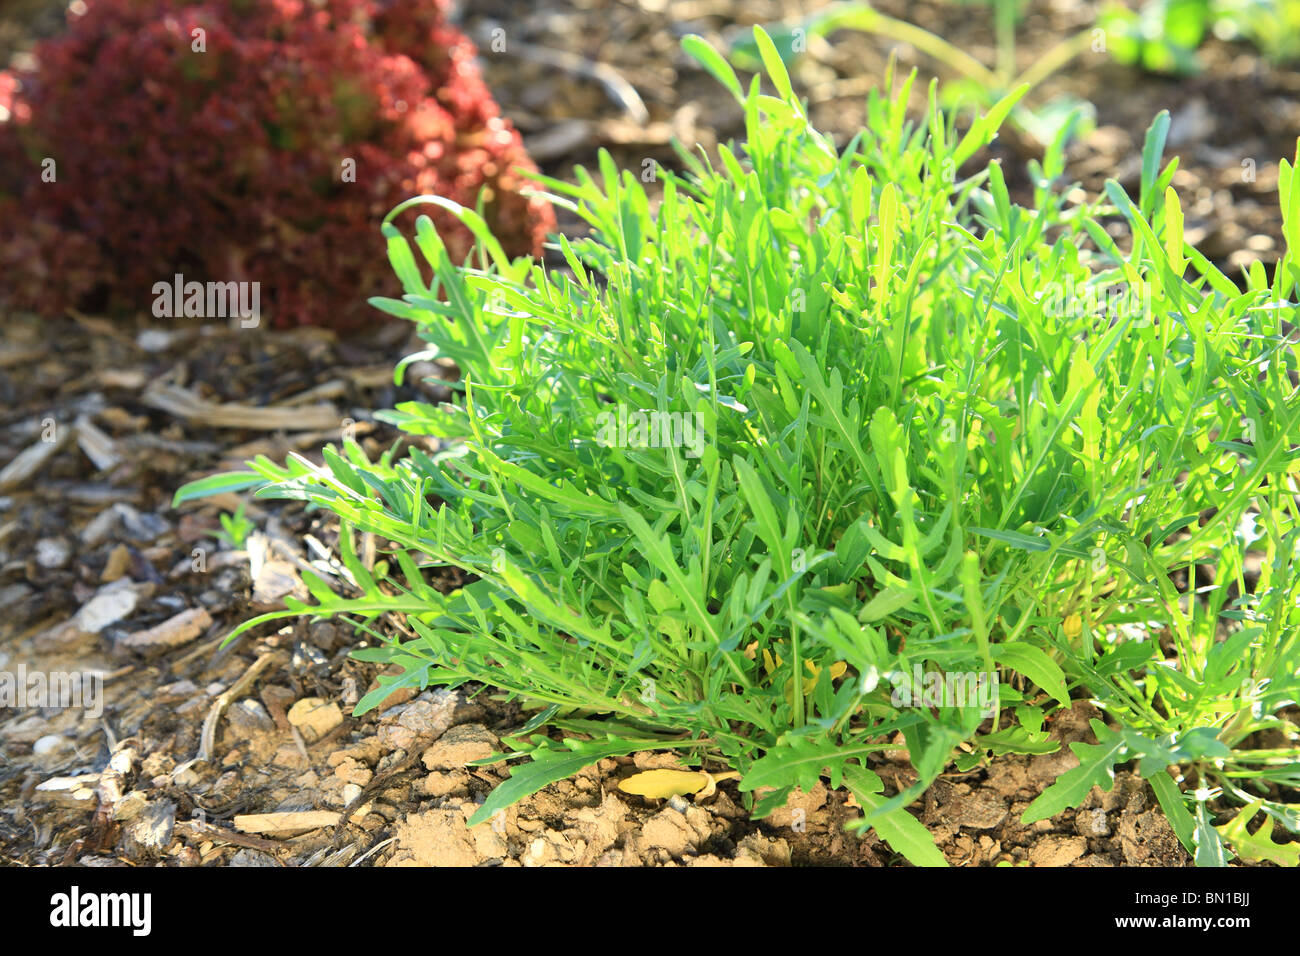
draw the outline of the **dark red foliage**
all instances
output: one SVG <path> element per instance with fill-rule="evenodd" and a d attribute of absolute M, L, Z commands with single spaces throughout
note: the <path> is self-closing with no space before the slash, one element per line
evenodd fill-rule
<path fill-rule="evenodd" d="M 0 74 L 0 289 L 12 304 L 51 313 L 73 306 L 137 312 L 151 309 L 154 284 L 181 272 L 189 282 L 259 281 L 262 307 L 278 325 L 317 324 L 349 330 L 375 318 L 366 296 L 401 293 L 387 262 L 378 221 L 401 200 L 421 193 L 439 194 L 471 207 L 482 201 L 486 219 L 510 255 L 536 254 L 556 221 L 547 203 L 518 194 L 527 181 L 514 168 L 533 170 L 517 133 L 500 115 L 478 72 L 473 44 L 445 21 L 446 0 L 87 0 L 84 16 L 70 16 L 67 33 L 38 46 L 36 70 Z M 425 206 L 397 223 L 407 229 L 419 211 L 431 215 L 454 256 L 462 259 L 472 247 L 469 233 L 445 213 Z M 344 182 L 345 160 L 355 160 L 355 182 Z M 42 181 L 46 158 L 55 160 L 53 182 Z M 204 30 L 205 52 L 195 52 L 195 30 Z"/>

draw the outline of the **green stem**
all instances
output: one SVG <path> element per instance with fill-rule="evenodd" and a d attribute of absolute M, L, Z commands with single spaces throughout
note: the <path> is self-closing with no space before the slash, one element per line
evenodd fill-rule
<path fill-rule="evenodd" d="M 1017 89 L 1023 84 L 1028 84 L 1031 89 L 1035 87 L 1087 49 L 1091 39 L 1091 31 L 1084 31 L 1066 40 L 1062 41 L 1041 56 L 1012 82 L 1007 86 L 1011 89 Z"/>
<path fill-rule="evenodd" d="M 995 8 L 995 23 L 998 65 L 997 72 L 1003 78 L 1009 78 L 1014 74 L 1016 66 L 1016 47 L 1015 28 L 1017 0 L 997 0 Z"/>
<path fill-rule="evenodd" d="M 916 25 L 891 18 L 869 8 L 858 8 L 828 14 L 816 22 L 814 29 L 821 36 L 843 27 L 880 34 L 907 43 L 934 58 L 940 60 L 990 89 L 999 89 L 1002 84 L 999 77 L 976 59 L 940 37 Z"/>

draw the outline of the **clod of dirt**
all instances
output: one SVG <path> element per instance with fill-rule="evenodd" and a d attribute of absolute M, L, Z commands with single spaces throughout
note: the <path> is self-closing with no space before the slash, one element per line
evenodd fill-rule
<path fill-rule="evenodd" d="M 1005 799 L 986 788 L 975 790 L 965 784 L 953 785 L 941 780 L 934 784 L 927 795 L 927 806 L 924 822 L 935 823 L 982 830 L 993 829 L 1004 821 L 1008 812 L 1008 805 Z"/>
<path fill-rule="evenodd" d="M 573 865 L 583 861 L 587 843 L 576 836 L 571 839 L 569 834 L 546 828 L 540 836 L 534 838 L 529 842 L 527 851 L 521 856 L 519 862 L 526 867 L 533 867 L 553 865 Z"/>
<path fill-rule="evenodd" d="M 827 804 L 828 792 L 824 784 L 820 780 L 812 790 L 806 793 L 798 788 L 792 790 L 783 806 L 773 811 L 765 820 L 773 828 L 787 828 L 806 827 L 809 818 Z"/>
<path fill-rule="evenodd" d="M 425 694 L 409 703 L 392 708 L 384 716 L 377 731 L 378 745 L 382 750 L 397 750 L 408 751 L 420 740 L 430 741 L 444 733 L 451 724 L 452 716 L 461 700 L 460 696 L 454 692 L 439 689 Z"/>
<path fill-rule="evenodd" d="M 1154 809 L 1139 813 L 1126 812 L 1121 816 L 1117 833 L 1125 864 L 1141 866 L 1185 866 L 1188 861 L 1188 856 L 1164 816 Z"/>
<path fill-rule="evenodd" d="M 1053 836 L 1045 838 L 1029 849 L 1028 858 L 1032 865 L 1057 867 L 1070 865 L 1084 855 L 1088 849 L 1087 841 L 1082 837 L 1067 837 Z"/>
<path fill-rule="evenodd" d="M 450 728 L 432 745 L 423 752 L 422 761 L 425 767 L 431 771 L 460 770 L 470 762 L 486 758 L 499 749 L 499 739 L 481 724 L 466 724 Z"/>
<path fill-rule="evenodd" d="M 703 808 L 691 806 L 683 813 L 671 807 L 667 807 L 645 822 L 636 838 L 636 849 L 643 854 L 655 848 L 661 849 L 674 859 L 679 859 L 690 850 L 697 849 L 710 834 L 710 815 Z"/>
<path fill-rule="evenodd" d="M 490 823 L 470 828 L 466 823 L 476 808 L 473 804 L 460 804 L 409 815 L 396 825 L 397 850 L 388 861 L 387 866 L 475 866 L 484 859 L 499 860 L 506 858 L 507 843 Z"/>
<path fill-rule="evenodd" d="M 587 845 L 586 862 L 593 863 L 614 847 L 625 829 L 625 821 L 629 811 L 625 803 L 614 793 L 605 793 L 600 806 L 595 808 L 587 807 L 570 811 L 565 818 L 565 823 L 579 834 Z"/>
<path fill-rule="evenodd" d="M 307 743 L 312 743 L 324 737 L 343 722 L 343 714 L 334 702 L 312 697 L 298 700 L 289 710 L 287 716 L 288 722 L 298 729 Z"/>
<path fill-rule="evenodd" d="M 1076 830 L 1082 837 L 1095 838 L 1110 836 L 1110 829 L 1105 810 L 1098 807 L 1091 809 L 1080 809 L 1076 815 L 1075 824 Z"/>
<path fill-rule="evenodd" d="M 419 785 L 420 792 L 427 796 L 437 798 L 452 796 L 463 796 L 468 795 L 470 775 L 463 771 L 443 772 L 430 773 Z"/>
<path fill-rule="evenodd" d="M 751 834 L 740 841 L 737 850 L 734 865 L 741 866 L 768 866 L 785 867 L 791 864 L 792 853 L 790 844 L 783 838 L 772 838 L 757 834 Z"/>

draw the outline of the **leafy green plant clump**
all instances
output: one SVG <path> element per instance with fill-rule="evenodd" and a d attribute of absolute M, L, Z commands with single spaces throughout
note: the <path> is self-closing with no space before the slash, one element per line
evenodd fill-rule
<path fill-rule="evenodd" d="M 1300 0 L 1144 0 L 1135 11 L 1115 2 L 1104 7 L 1096 23 L 1112 39 L 1111 51 L 1119 62 L 1155 72 L 1182 74 L 1197 73 L 1202 68 L 1197 51 L 1211 33 L 1224 40 L 1244 40 L 1253 44 L 1276 66 L 1295 62 L 1300 56 Z"/>
<path fill-rule="evenodd" d="M 1095 699 L 1112 724 L 1094 723 L 1099 745 L 1073 745 L 1081 761 L 1029 806 L 1025 820 L 1045 818 L 1112 784 L 1114 767 L 1135 759 L 1183 842 L 1203 863 L 1300 855 L 1270 835 L 1274 821 L 1299 832 L 1296 707 L 1300 653 L 1296 448 L 1300 441 L 1296 341 L 1287 335 L 1298 266 L 1289 252 L 1271 278 L 1252 268 L 1242 290 L 1184 242 L 1172 162 L 1160 168 L 1167 114 L 1151 127 L 1137 201 L 1111 183 L 1105 201 L 1070 206 L 1052 186 L 1064 172 L 1060 137 L 1038 165 L 1033 209 L 1012 204 L 998 164 L 959 177 L 1016 102 L 1013 93 L 961 133 L 935 103 L 918 123 L 904 115 L 912 77 L 870 96 L 867 129 L 841 149 L 811 127 L 772 42 L 755 35 L 775 96 L 742 85 L 725 60 L 696 37 L 685 45 L 733 93 L 748 122 L 744 152 L 721 148 L 719 165 L 685 152 L 686 177 L 662 173 L 663 201 L 654 211 L 639 179 L 600 155 L 600 174 L 545 185 L 592 226 L 590 239 L 557 238 L 567 270 L 507 258 L 473 211 L 457 212 L 479 238 L 479 260 L 458 267 L 426 218 L 409 240 L 384 227 L 405 297 L 374 304 L 417 324 L 429 350 L 460 367 L 459 399 L 442 407 L 412 402 L 382 416 L 412 436 L 409 454 L 369 462 L 356 444 L 327 448 L 323 467 L 297 457 L 182 488 L 178 500 L 245 484 L 264 496 L 304 499 L 338 514 L 353 594 L 311 580 L 316 605 L 294 604 L 287 614 L 350 615 L 375 641 L 356 656 L 405 668 L 357 706 L 370 709 L 397 686 L 486 684 L 535 709 L 537 717 L 509 741 L 512 775 L 490 795 L 473 822 L 604 757 L 652 749 L 678 751 L 687 765 L 739 774 L 739 785 L 760 817 L 821 778 L 850 789 L 880 836 L 914 864 L 944 863 L 926 830 L 904 809 L 948 766 L 968 770 L 999 754 L 1055 751 L 1043 723 L 1073 696 Z M 889 796 L 871 761 L 902 738 L 918 780 Z M 372 574 L 351 551 L 353 529 L 393 542 L 391 561 Z M 1284 161 L 1280 188 L 1290 246 L 1300 249 L 1300 188 Z M 449 566 L 471 583 L 442 594 L 430 572 Z M 1118 244 L 1098 221 L 1120 214 L 1132 233 Z M 1205 564 L 1219 586 L 1179 590 Z M 1244 570 L 1250 549 L 1264 557 L 1252 592 Z M 395 638 L 375 626 L 385 613 L 403 622 Z"/>

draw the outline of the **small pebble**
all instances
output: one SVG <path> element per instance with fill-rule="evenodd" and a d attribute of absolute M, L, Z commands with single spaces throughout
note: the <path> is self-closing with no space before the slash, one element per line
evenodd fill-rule
<path fill-rule="evenodd" d="M 67 745 L 68 741 L 62 736 L 55 734 L 50 734 L 40 737 L 33 745 L 33 753 L 39 756 L 51 753 Z"/>
<path fill-rule="evenodd" d="M 158 329 L 144 329 L 137 335 L 137 345 L 144 351 L 154 353 L 165 351 L 171 346 L 175 336 L 169 331 Z"/>
<path fill-rule="evenodd" d="M 35 558 L 38 565 L 45 569 L 50 570 L 61 568 L 67 565 L 71 558 L 72 552 L 70 544 L 62 538 L 44 538 L 37 541 L 35 547 Z"/>

